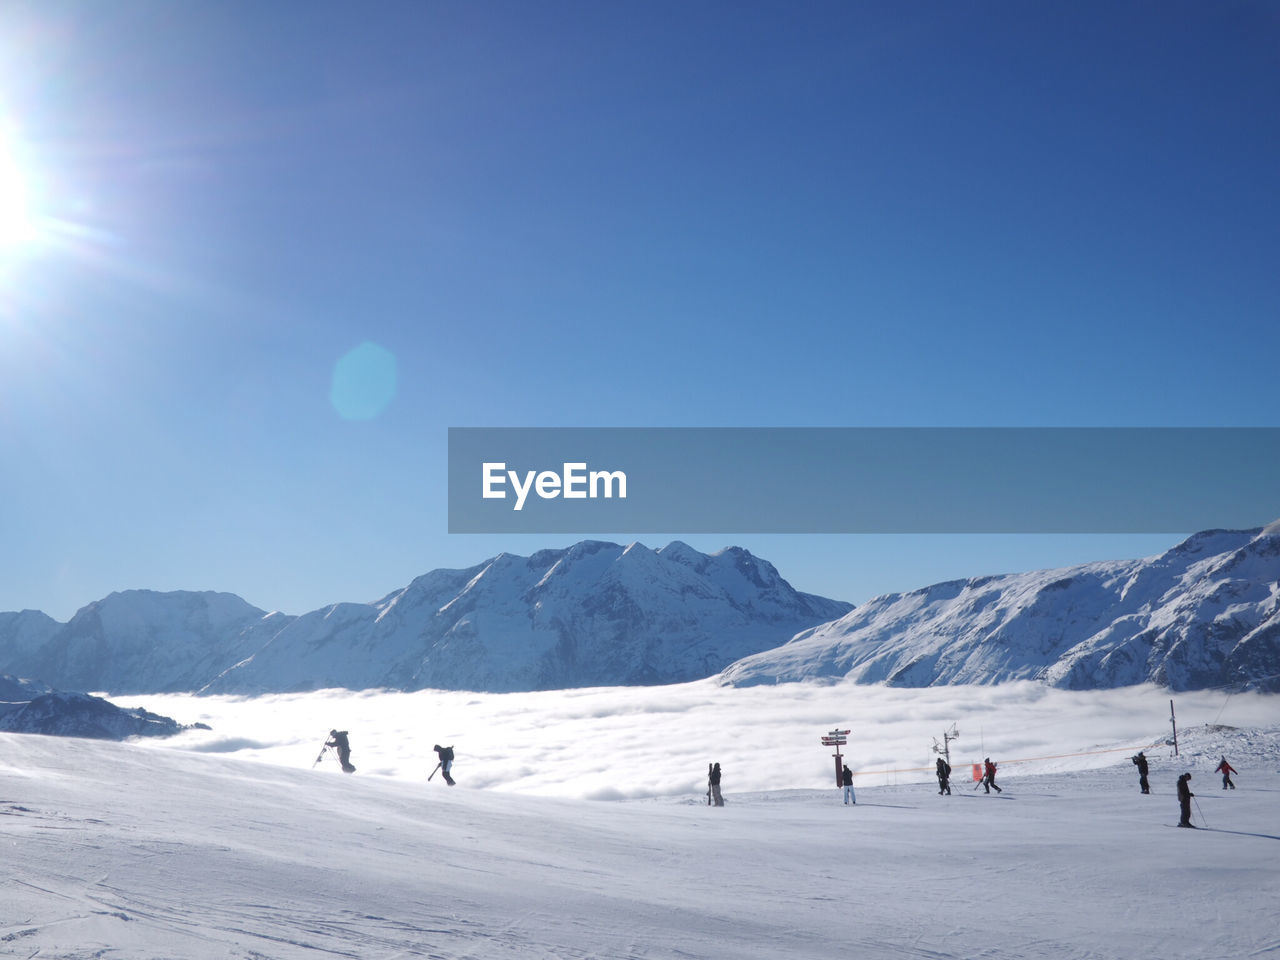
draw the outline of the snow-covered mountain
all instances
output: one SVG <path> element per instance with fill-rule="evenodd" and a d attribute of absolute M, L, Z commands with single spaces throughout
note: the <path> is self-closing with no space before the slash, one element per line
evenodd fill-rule
<path fill-rule="evenodd" d="M 39 610 L 25 610 L 20 612 L 0 612 L 0 660 L 18 661 L 30 656 L 65 626 Z"/>
<path fill-rule="evenodd" d="M 267 614 L 231 593 L 131 590 L 112 594 L 79 610 L 74 617 L 35 649 L 10 648 L 5 634 L 0 631 L 0 671 L 38 679 L 62 690 L 103 690 L 119 693 L 181 691 L 194 690 L 228 666 L 249 655 L 266 643 L 284 617 Z"/>
<path fill-rule="evenodd" d="M 164 737 L 179 733 L 182 728 L 175 720 L 138 708 L 122 708 L 104 699 L 86 694 L 52 692 L 40 695 L 14 710 L 0 714 L 0 731 L 15 733 L 28 733 L 96 739 L 122 740 L 137 736 Z"/>
<path fill-rule="evenodd" d="M 771 648 L 802 629 L 848 611 L 851 605 L 797 592 L 769 564 L 736 547 L 707 556 L 677 541 L 655 552 L 636 542 L 628 546 L 587 540 L 564 550 L 545 550 L 528 557 L 503 554 L 467 570 L 437 570 L 373 604 L 341 604 L 304 615 L 284 627 L 260 651 L 209 682 L 204 691 L 246 693 L 328 687 L 419 689 L 427 687 L 497 691 L 533 690 L 606 685 L 665 684 L 706 677 L 744 655 Z"/>
<path fill-rule="evenodd" d="M 1117 687 L 1151 681 L 1179 691 L 1252 681 L 1263 690 L 1280 691 L 1280 521 L 1260 530 L 1200 532 L 1158 557 L 941 583 L 908 593 L 878 597 L 836 621 L 802 632 L 782 647 L 745 658 L 722 671 L 723 682 L 738 685 L 845 677 L 861 682 L 880 682 L 909 687 L 964 683 L 988 684 L 1017 679 L 1035 679 L 1072 690 Z"/>
<path fill-rule="evenodd" d="M 11 645 L 0 628 L 0 670 L 40 679 L 57 687 L 123 693 L 190 691 L 251 694 L 330 687 L 420 689 L 427 687 L 499 691 L 680 682 L 710 676 L 734 661 L 785 642 L 797 632 L 845 614 L 852 605 L 794 591 L 772 565 L 735 546 L 707 556 L 677 541 L 655 552 L 643 546 L 586 541 L 563 550 L 545 550 L 526 558 L 505 553 L 467 570 L 434 570 L 375 603 L 340 603 L 296 617 L 264 613 L 232 594 L 135 591 L 113 594 L 86 607 L 39 646 Z"/>
<path fill-rule="evenodd" d="M 0 731 L 121 740 L 136 736 L 170 736 L 185 729 L 175 721 L 140 708 L 122 708 L 104 699 L 81 693 L 57 692 L 38 682 L 0 674 Z"/>

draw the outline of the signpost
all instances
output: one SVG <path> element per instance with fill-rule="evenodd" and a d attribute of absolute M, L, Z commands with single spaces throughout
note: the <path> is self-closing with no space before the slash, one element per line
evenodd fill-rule
<path fill-rule="evenodd" d="M 836 784 L 838 788 L 843 786 L 842 770 L 843 766 L 840 747 L 847 744 L 847 737 L 851 731 L 847 729 L 843 730 L 831 730 L 827 735 L 823 735 L 821 739 L 823 745 L 836 747 L 836 751 L 834 755 L 835 761 L 835 768 Z"/>

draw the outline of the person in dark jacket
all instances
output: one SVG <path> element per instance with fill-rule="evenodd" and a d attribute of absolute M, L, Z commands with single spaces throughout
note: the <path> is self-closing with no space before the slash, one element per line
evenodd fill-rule
<path fill-rule="evenodd" d="M 336 749 L 342 770 L 347 773 L 355 772 L 355 767 L 350 764 L 350 755 L 351 751 L 347 731 L 339 731 L 335 729 L 330 731 L 330 740 L 326 742 L 326 746 Z"/>
<path fill-rule="evenodd" d="M 1149 766 L 1147 759 L 1141 750 L 1137 755 L 1131 758 L 1132 763 L 1137 766 L 1139 775 L 1140 793 L 1149 795 L 1150 791 L 1148 780 Z"/>
<path fill-rule="evenodd" d="M 989 757 L 984 759 L 984 772 L 983 783 L 985 787 L 985 793 L 989 794 L 993 787 L 999 794 L 1003 791 L 995 782 L 997 766 Z"/>
<path fill-rule="evenodd" d="M 856 805 L 856 797 L 853 785 L 853 774 L 846 763 L 842 768 L 841 781 L 843 786 L 844 800 L 845 805 Z"/>
<path fill-rule="evenodd" d="M 1238 772 L 1226 761 L 1225 756 L 1222 756 L 1221 761 L 1215 772 L 1221 773 L 1223 777 L 1223 789 L 1235 789 L 1235 786 L 1231 779 L 1231 774 Z"/>
<path fill-rule="evenodd" d="M 454 759 L 454 752 L 452 746 L 444 747 L 437 744 L 433 748 L 439 757 L 439 765 L 445 782 L 451 786 L 456 784 L 451 776 L 450 772 L 452 763 Z"/>
<path fill-rule="evenodd" d="M 1194 825 L 1190 822 L 1191 814 L 1191 800 L 1195 796 L 1189 789 L 1190 772 L 1186 772 L 1178 778 L 1177 787 L 1177 793 L 1180 806 L 1180 821 L 1177 826 L 1181 827 L 1194 828 Z"/>
<path fill-rule="evenodd" d="M 721 768 L 718 762 L 712 765 L 709 775 L 709 783 L 713 805 L 718 807 L 724 805 L 720 787 L 721 779 Z"/>
<path fill-rule="evenodd" d="M 951 790 L 949 784 L 949 779 L 951 772 L 951 766 L 942 756 L 937 757 L 936 769 L 939 786 L 939 795 L 951 795 Z"/>

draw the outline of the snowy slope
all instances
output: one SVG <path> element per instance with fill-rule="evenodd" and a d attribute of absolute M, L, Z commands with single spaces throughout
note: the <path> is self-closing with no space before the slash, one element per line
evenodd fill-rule
<path fill-rule="evenodd" d="M 1255 680 L 1263 689 L 1280 690 L 1280 527 L 1280 523 L 1257 531 L 1204 531 L 1157 557 L 950 582 L 874 599 L 838 620 L 803 632 L 781 648 L 748 657 L 723 671 L 724 682 L 740 685 L 841 677 L 913 687 L 957 683 L 997 683 L 1015 679 L 1037 679 L 1072 689 L 1119 687 L 1150 681 L 1181 691 Z"/>
<path fill-rule="evenodd" d="M 402 957 L 465 958 L 901 958 L 1246 958 L 1275 953 L 1280 877 L 1273 864 L 1280 836 L 1280 737 L 1272 730 L 1206 731 L 1200 748 L 1183 739 L 1200 810 L 1213 831 L 1173 830 L 1172 765 L 1153 773 L 1154 796 L 1139 796 L 1130 771 L 1117 767 L 1006 780 L 1006 794 L 989 798 L 960 787 L 946 799 L 926 784 L 860 788 L 857 807 L 843 808 L 834 789 L 728 794 L 725 809 L 708 809 L 693 796 L 665 802 L 603 803 L 523 796 L 409 781 L 277 766 L 147 746 L 0 734 L 0 840 L 6 852 L 0 955 L 25 957 L 218 958 Z M 1223 749 L 1241 770 L 1239 790 L 1226 794 L 1202 772 Z"/>

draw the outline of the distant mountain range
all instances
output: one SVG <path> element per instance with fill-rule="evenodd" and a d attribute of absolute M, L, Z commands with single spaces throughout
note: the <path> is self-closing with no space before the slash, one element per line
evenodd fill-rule
<path fill-rule="evenodd" d="M 0 671 L 35 678 L 62 689 L 109 691 L 114 694 L 191 691 L 243 694 L 312 690 L 326 687 L 511 691 L 606 685 L 668 684 L 711 676 L 738 659 L 779 645 L 802 630 L 847 614 L 852 605 L 795 591 L 772 565 L 735 546 L 707 556 L 677 541 L 657 550 L 587 540 L 564 550 L 545 550 L 526 558 L 505 553 L 465 570 L 434 570 L 375 603 L 341 603 L 295 617 L 261 611 L 236 596 L 225 593 L 124 591 L 87 605 L 64 625 L 36 611 L 0 615 Z"/>
<path fill-rule="evenodd" d="M 607 685 L 667 684 L 714 676 L 735 685 L 846 678 L 908 687 L 1034 679 L 1072 689 L 1110 688 L 1151 681 L 1178 690 L 1243 684 L 1280 692 L 1280 527 L 1280 522 L 1261 530 L 1201 532 L 1158 557 L 955 581 L 873 599 L 861 607 L 797 592 L 766 562 L 735 546 L 707 556 L 677 541 L 658 550 L 593 541 L 523 557 L 505 553 L 465 570 L 436 570 L 373 603 L 340 603 L 299 616 L 263 612 L 232 594 L 130 590 L 90 603 L 64 625 L 36 611 L 0 614 L 0 672 L 35 678 L 61 689 L 138 693 L 191 691 L 250 695 L 326 688 L 459 689 L 502 692 Z"/>
<path fill-rule="evenodd" d="M 946 582 L 911 592 L 878 597 L 837 620 L 804 631 L 783 646 L 745 658 L 721 672 L 723 682 L 736 685 L 842 678 L 910 687 L 1033 679 L 1068 689 L 1113 688 L 1151 681 L 1180 691 L 1246 683 L 1261 690 L 1280 691 L 1280 521 L 1260 530 L 1200 532 L 1160 556 L 1138 560 L 1091 563 L 1069 568 Z"/>

